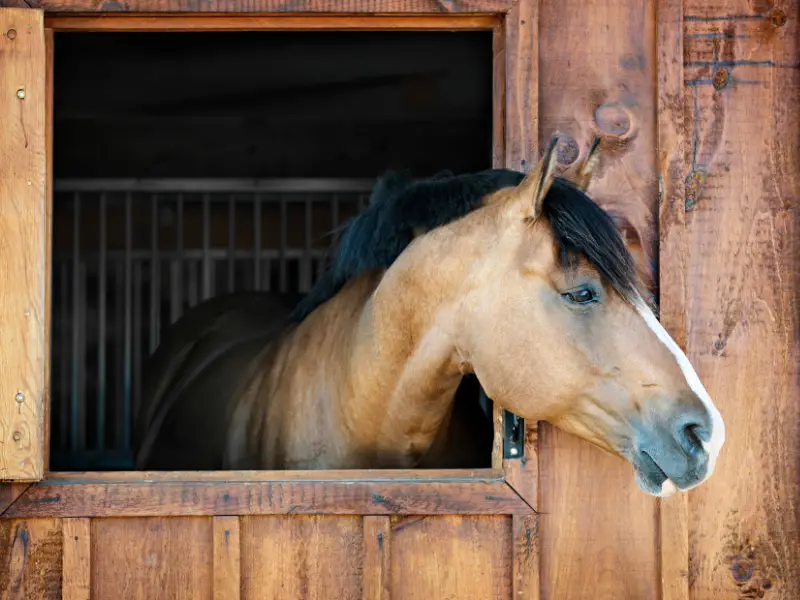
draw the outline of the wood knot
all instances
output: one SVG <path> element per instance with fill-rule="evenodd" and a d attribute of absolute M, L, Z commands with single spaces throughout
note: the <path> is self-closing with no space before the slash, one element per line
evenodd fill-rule
<path fill-rule="evenodd" d="M 621 137 L 626 135 L 631 129 L 632 119 L 628 111 L 622 106 L 617 103 L 610 103 L 599 106 L 595 111 L 595 121 L 599 129 L 608 135 Z"/>
<path fill-rule="evenodd" d="M 769 11 L 768 16 L 769 20 L 777 27 L 783 27 L 787 21 L 787 17 L 785 13 L 782 9 L 776 7 Z"/>
<path fill-rule="evenodd" d="M 562 135 L 559 139 L 556 146 L 556 150 L 557 162 L 563 166 L 568 166 L 574 163 L 580 155 L 580 149 L 576 141 L 570 136 Z"/>
<path fill-rule="evenodd" d="M 720 90 L 726 88 L 730 81 L 730 74 L 727 68 L 720 68 L 713 74 L 713 86 L 716 90 Z"/>
<path fill-rule="evenodd" d="M 12 40 L 16 39 L 17 35 L 17 34 L 16 30 L 12 28 L 13 29 L 9 29 L 6 33 L 6 37 L 8 37 L 8 39 Z"/>
<path fill-rule="evenodd" d="M 754 571 L 754 565 L 748 560 L 741 559 L 733 562 L 730 568 L 733 578 L 738 582 L 746 582 L 752 578 Z"/>

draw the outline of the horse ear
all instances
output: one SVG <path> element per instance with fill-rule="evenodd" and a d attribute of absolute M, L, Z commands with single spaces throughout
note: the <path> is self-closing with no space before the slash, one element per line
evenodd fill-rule
<path fill-rule="evenodd" d="M 555 177 L 556 163 L 556 147 L 558 140 L 558 136 L 553 136 L 543 157 L 535 169 L 526 176 L 519 186 L 520 195 L 526 204 L 526 218 L 535 219 L 541 214 L 542 205 Z"/>
<path fill-rule="evenodd" d="M 599 161 L 599 149 L 601 138 L 595 137 L 582 164 L 577 171 L 574 182 L 582 191 L 586 191 L 591 181 L 593 171 Z"/>

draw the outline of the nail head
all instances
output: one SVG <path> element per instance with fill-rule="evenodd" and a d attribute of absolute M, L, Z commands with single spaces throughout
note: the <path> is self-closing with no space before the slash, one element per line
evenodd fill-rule
<path fill-rule="evenodd" d="M 26 95 L 25 90 L 21 88 L 17 90 L 16 95 L 19 99 L 24 99 Z"/>
<path fill-rule="evenodd" d="M 24 402 L 25 398 L 24 394 L 21 392 L 17 392 L 15 396 L 15 400 L 20 403 Z"/>
<path fill-rule="evenodd" d="M 618 136 L 623 136 L 630 131 L 631 125 L 631 116 L 624 107 L 617 103 L 610 103 L 599 106 L 595 111 L 595 121 L 600 130 L 609 135 Z"/>

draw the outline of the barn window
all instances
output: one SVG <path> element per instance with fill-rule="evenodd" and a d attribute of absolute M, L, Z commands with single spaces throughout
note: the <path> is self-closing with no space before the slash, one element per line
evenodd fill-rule
<path fill-rule="evenodd" d="M 305 294 L 325 268 L 334 232 L 365 206 L 374 179 L 388 168 L 405 168 L 417 176 L 429 176 L 444 168 L 463 173 L 493 166 L 493 38 L 490 30 L 451 32 L 352 32 L 56 33 L 54 73 L 54 177 L 52 273 L 50 470 L 127 470 L 132 468 L 131 431 L 140 396 L 143 360 L 156 348 L 165 329 L 196 303 L 224 292 L 261 289 Z M 491 466 L 491 439 L 483 462 L 474 467 Z"/>

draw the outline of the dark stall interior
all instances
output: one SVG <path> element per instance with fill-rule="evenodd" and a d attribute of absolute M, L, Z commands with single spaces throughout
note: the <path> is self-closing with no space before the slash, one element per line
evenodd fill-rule
<path fill-rule="evenodd" d="M 365 205 L 374 179 L 388 169 L 405 169 L 422 178 L 446 168 L 458 173 L 492 167 L 492 33 L 484 32 L 57 33 L 55 37 L 53 270 L 51 470 L 131 469 L 131 426 L 140 399 L 142 362 L 156 347 L 164 329 L 195 303 L 224 292 L 257 289 L 305 293 L 324 269 L 335 232 Z"/>

